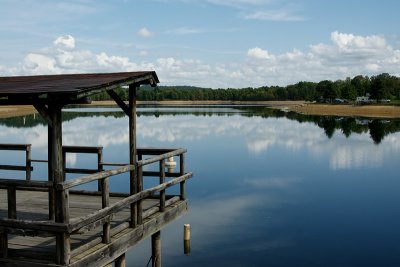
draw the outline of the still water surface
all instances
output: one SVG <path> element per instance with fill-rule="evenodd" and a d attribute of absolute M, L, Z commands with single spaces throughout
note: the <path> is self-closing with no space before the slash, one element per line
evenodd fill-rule
<path fill-rule="evenodd" d="M 163 266 L 400 266 L 400 120 L 372 120 L 349 118 L 300 116 L 290 113 L 272 111 L 262 107 L 206 107 L 188 108 L 166 107 L 161 108 L 149 107 L 138 109 L 137 135 L 139 146 L 168 147 L 183 147 L 188 149 L 186 164 L 188 169 L 196 174 L 187 184 L 187 192 L 189 200 L 189 213 L 162 230 Z M 63 112 L 63 145 L 104 146 L 104 160 L 112 162 L 126 162 L 128 158 L 128 137 L 127 118 L 114 108 L 103 109 L 73 109 Z M 47 155 L 47 126 L 37 117 L 29 117 L 0 120 L 0 143 L 32 143 L 33 159 L 45 159 Z M 127 266 L 146 266 L 151 253 L 150 240 L 146 240 L 128 253 Z M 191 223 L 191 252 L 188 257 L 183 254 L 183 223 Z M 78 156 L 67 158 L 67 165 L 77 167 L 95 163 L 95 158 Z M 1 152 L 0 157 L 2 164 L 12 164 L 18 162 L 19 154 Z M 45 166 L 36 164 L 33 179 L 41 179 L 47 175 Z M 110 189 L 124 191 L 124 187 L 115 182 Z M 2 171 L 2 176 L 9 174 Z"/>

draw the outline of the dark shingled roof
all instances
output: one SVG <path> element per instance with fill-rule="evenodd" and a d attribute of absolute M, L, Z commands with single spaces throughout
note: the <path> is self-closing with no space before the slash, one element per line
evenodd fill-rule
<path fill-rule="evenodd" d="M 142 72 L 101 73 L 91 74 L 72 74 L 50 75 L 26 76 L 0 77 L 0 97 L 17 98 L 36 97 L 46 97 L 46 95 L 60 95 L 72 99 L 79 99 L 105 90 L 109 90 L 121 86 L 133 84 L 139 85 L 144 84 L 156 85 L 159 81 L 155 71 L 144 71 Z"/>

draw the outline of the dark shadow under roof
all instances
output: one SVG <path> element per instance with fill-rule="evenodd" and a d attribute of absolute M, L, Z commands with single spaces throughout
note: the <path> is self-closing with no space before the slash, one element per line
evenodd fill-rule
<path fill-rule="evenodd" d="M 148 84 L 153 86 L 159 83 L 158 77 L 154 71 L 145 71 L 141 72 L 100 73 L 92 74 L 71 74 L 49 75 L 0 77 L 0 97 L 10 99 L 9 104 L 16 104 L 14 99 L 21 99 L 21 102 L 28 102 L 37 98 L 46 99 L 49 95 L 68 99 L 72 101 L 98 93 L 102 91 L 114 89 L 118 87 L 133 84 L 139 86 L 143 84 Z"/>

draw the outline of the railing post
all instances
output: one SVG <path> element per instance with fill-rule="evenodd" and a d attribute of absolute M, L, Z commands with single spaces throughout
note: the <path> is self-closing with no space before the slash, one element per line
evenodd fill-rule
<path fill-rule="evenodd" d="M 185 200 L 186 198 L 186 181 L 182 181 L 180 184 L 180 198 L 181 200 Z M 185 174 L 185 161 L 184 154 L 183 152 L 180 156 L 180 176 L 181 176 Z"/>
<path fill-rule="evenodd" d="M 6 232 L 1 232 L 0 230 L 0 249 L 1 257 L 6 258 L 8 257 L 8 236 Z"/>
<path fill-rule="evenodd" d="M 159 174 L 160 172 L 159 180 L 159 184 L 163 184 L 165 181 L 165 159 L 163 159 L 160 161 L 159 168 Z M 161 190 L 160 193 L 160 207 L 159 209 L 162 213 L 165 209 L 165 202 L 166 198 L 165 194 L 165 190 Z"/>
<path fill-rule="evenodd" d="M 30 144 L 26 146 L 26 180 L 31 180 L 31 146 Z"/>
<path fill-rule="evenodd" d="M 102 208 L 108 207 L 109 205 L 109 178 L 107 177 L 98 181 L 101 183 L 102 201 Z M 102 242 L 106 244 L 109 244 L 111 239 L 110 238 L 110 233 L 111 227 L 110 222 L 105 222 L 103 226 L 103 231 Z"/>
<path fill-rule="evenodd" d="M 16 219 L 17 218 L 16 203 L 16 190 L 15 186 L 8 186 L 7 189 L 8 208 L 8 218 L 12 219 Z"/>
<path fill-rule="evenodd" d="M 102 149 L 99 149 L 97 153 L 97 167 L 98 165 L 97 169 L 99 173 L 100 172 L 104 170 L 103 165 L 103 153 Z M 98 184 L 98 191 L 102 190 L 102 183 L 99 179 Z"/>
<path fill-rule="evenodd" d="M 139 192 L 143 191 L 143 166 L 141 165 L 136 168 L 137 172 L 137 182 L 138 180 L 137 187 L 137 192 Z M 143 219 L 142 212 L 143 212 L 142 205 L 142 200 L 139 200 L 137 203 L 137 222 L 139 225 L 143 223 Z"/>
<path fill-rule="evenodd" d="M 70 246 L 70 236 L 67 232 L 56 234 L 56 245 L 57 263 L 62 265 L 69 264 L 71 247 Z M 63 190 L 57 190 L 56 195 L 57 202 L 56 215 L 56 222 L 65 223 L 69 224 L 69 189 Z"/>

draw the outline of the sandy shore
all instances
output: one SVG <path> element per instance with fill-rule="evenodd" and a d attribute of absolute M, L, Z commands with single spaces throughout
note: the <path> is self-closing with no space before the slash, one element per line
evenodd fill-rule
<path fill-rule="evenodd" d="M 23 106 L 0 106 L 0 118 L 7 118 L 11 117 L 27 115 L 37 113 L 36 109 L 32 106 L 26 105 Z"/>
<path fill-rule="evenodd" d="M 313 104 L 305 104 L 305 105 L 293 107 L 292 110 L 299 113 L 311 115 L 326 115 L 349 116 L 371 117 L 378 118 L 400 118 L 400 106 L 380 105 L 368 105 L 362 106 L 354 105 L 335 105 Z"/>
<path fill-rule="evenodd" d="M 379 118 L 400 118 L 400 106 L 384 105 L 366 105 L 362 106 L 352 105 L 335 105 L 321 104 L 307 103 L 303 101 L 138 101 L 139 105 L 143 104 L 158 105 L 264 105 L 273 108 L 297 112 L 302 114 L 315 115 L 325 115 L 348 116 L 372 117 Z M 31 106 L 0 106 L 0 118 L 4 118 L 32 114 L 38 112 Z M 94 101 L 87 106 L 116 106 L 115 102 L 111 101 Z"/>

